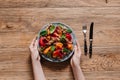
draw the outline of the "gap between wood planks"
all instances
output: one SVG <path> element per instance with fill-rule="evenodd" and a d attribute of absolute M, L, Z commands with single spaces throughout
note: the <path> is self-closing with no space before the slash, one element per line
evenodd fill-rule
<path fill-rule="evenodd" d="M 108 3 L 108 0 L 105 0 L 106 3 Z"/>

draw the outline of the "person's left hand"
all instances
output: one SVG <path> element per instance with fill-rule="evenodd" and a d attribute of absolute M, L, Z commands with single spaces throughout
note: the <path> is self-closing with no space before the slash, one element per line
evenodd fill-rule
<path fill-rule="evenodd" d="M 40 58 L 39 53 L 37 48 L 38 44 L 38 42 L 37 38 L 34 38 L 31 43 L 29 47 L 29 48 L 31 52 L 31 58 L 33 59 L 40 60 Z"/>
<path fill-rule="evenodd" d="M 76 66 L 80 66 L 80 62 L 81 52 L 80 46 L 78 42 L 79 41 L 75 41 L 77 42 L 77 45 L 75 45 L 75 50 L 74 54 L 71 59 L 70 64 L 71 62 L 71 66 L 75 67 Z"/>

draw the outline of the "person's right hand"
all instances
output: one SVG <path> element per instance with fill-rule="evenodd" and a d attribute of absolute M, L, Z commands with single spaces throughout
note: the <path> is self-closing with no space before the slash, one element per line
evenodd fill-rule
<path fill-rule="evenodd" d="M 73 57 L 71 59 L 71 65 L 73 72 L 75 80 L 85 80 L 85 78 L 81 69 L 80 64 L 81 51 L 80 48 L 78 41 L 77 44 L 75 47 L 75 51 Z"/>
<path fill-rule="evenodd" d="M 29 48 L 31 52 L 31 58 L 35 60 L 38 60 L 39 62 L 40 58 L 39 53 L 37 48 L 38 44 L 38 41 L 36 37 L 32 40 L 32 41 L 29 47 Z"/>
<path fill-rule="evenodd" d="M 77 40 L 77 45 L 75 45 L 75 51 L 73 57 L 72 57 L 70 62 L 71 64 L 71 66 L 79 66 L 80 65 L 80 61 L 81 53 L 80 46 Z"/>

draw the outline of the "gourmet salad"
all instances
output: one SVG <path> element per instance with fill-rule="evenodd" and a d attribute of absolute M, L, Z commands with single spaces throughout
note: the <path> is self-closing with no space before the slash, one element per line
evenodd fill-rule
<path fill-rule="evenodd" d="M 39 52 L 44 55 L 48 57 L 48 58 L 61 59 L 65 57 L 65 56 L 70 54 L 70 53 L 73 49 L 73 45 L 71 33 L 72 33 L 72 30 L 67 28 L 62 25 L 55 25 L 53 24 L 49 25 L 45 30 L 40 31 L 39 44 L 40 48 L 39 46 Z"/>

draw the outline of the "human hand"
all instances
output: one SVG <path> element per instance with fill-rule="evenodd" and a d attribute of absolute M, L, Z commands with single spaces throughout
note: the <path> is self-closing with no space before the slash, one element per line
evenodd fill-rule
<path fill-rule="evenodd" d="M 33 68 L 34 80 L 46 80 L 45 77 L 42 67 L 40 62 L 40 58 L 39 53 L 37 48 L 38 44 L 38 42 L 37 38 L 34 38 L 31 43 L 29 47 L 30 51 L 31 51 L 31 55 L 32 63 Z"/>
<path fill-rule="evenodd" d="M 31 43 L 29 47 L 29 48 L 31 52 L 31 58 L 35 60 L 40 60 L 40 58 L 39 53 L 37 48 L 38 42 L 37 38 L 34 38 Z"/>
<path fill-rule="evenodd" d="M 80 61 L 81 53 L 80 46 L 77 40 L 77 45 L 75 45 L 75 51 L 73 57 L 72 57 L 70 62 L 71 64 L 71 66 L 79 66 L 80 65 Z"/>

